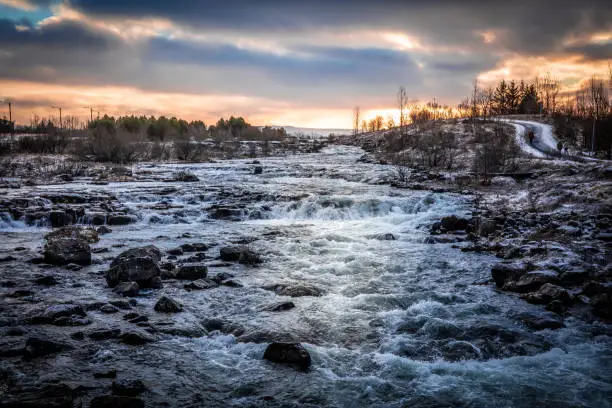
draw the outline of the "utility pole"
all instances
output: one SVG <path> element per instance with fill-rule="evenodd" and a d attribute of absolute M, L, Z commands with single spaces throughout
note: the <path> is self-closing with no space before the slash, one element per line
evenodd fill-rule
<path fill-rule="evenodd" d="M 59 129 L 61 132 L 62 126 L 62 108 L 57 106 L 52 106 L 52 108 L 60 110 L 59 111 Z"/>

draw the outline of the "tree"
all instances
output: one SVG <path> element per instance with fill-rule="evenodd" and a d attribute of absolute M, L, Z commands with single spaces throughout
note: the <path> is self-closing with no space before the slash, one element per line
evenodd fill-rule
<path fill-rule="evenodd" d="M 359 106 L 355 106 L 353 109 L 353 133 L 355 136 L 359 133 L 360 117 L 360 110 Z"/>
<path fill-rule="evenodd" d="M 506 96 L 508 113 L 513 114 L 518 113 L 518 108 L 520 101 L 520 96 L 519 89 L 516 85 L 515 81 L 513 79 L 509 85 L 507 90 L 507 94 Z"/>
<path fill-rule="evenodd" d="M 379 131 L 383 129 L 384 125 L 384 119 L 381 115 L 377 115 L 374 119 L 374 126 L 376 131 Z"/>
<path fill-rule="evenodd" d="M 408 102 L 407 97 L 406 89 L 402 86 L 400 86 L 397 95 L 397 101 L 399 108 L 399 120 L 400 132 L 405 135 L 407 128 L 407 116 L 405 113 L 406 106 Z"/>
<path fill-rule="evenodd" d="M 497 87 L 495 91 L 494 98 L 494 103 L 496 115 L 497 114 L 503 115 L 508 113 L 508 87 L 506 81 L 502 80 Z"/>
<path fill-rule="evenodd" d="M 386 126 L 388 130 L 395 128 L 396 126 L 394 118 L 392 116 L 388 116 Z"/>
<path fill-rule="evenodd" d="M 539 94 L 541 98 L 543 103 L 543 107 L 547 114 L 554 114 L 556 109 L 557 101 L 557 97 L 559 92 L 560 86 L 559 81 L 557 80 L 548 72 L 545 77 L 538 80 L 539 90 Z"/>

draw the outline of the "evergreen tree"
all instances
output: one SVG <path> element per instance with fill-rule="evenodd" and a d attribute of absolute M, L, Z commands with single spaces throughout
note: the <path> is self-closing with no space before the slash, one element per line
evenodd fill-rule
<path fill-rule="evenodd" d="M 494 109 L 497 114 L 507 114 L 507 94 L 508 88 L 505 80 L 502 80 L 495 90 L 494 98 Z"/>
<path fill-rule="evenodd" d="M 507 91 L 506 99 L 507 103 L 507 113 L 514 114 L 518 113 L 518 109 L 521 99 L 520 91 L 516 84 L 514 80 L 512 80 L 509 85 Z"/>

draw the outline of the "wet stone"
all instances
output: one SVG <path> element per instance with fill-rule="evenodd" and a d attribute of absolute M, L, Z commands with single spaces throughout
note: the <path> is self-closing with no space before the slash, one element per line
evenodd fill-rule
<path fill-rule="evenodd" d="M 90 403 L 90 408 L 144 408 L 145 406 L 144 401 L 138 398 L 113 395 L 108 396 L 98 396 L 93 398 Z"/>
<path fill-rule="evenodd" d="M 132 397 L 136 396 L 146 391 L 147 389 L 146 385 L 140 380 L 123 379 L 119 379 L 112 382 L 112 392 L 116 395 Z"/>
<path fill-rule="evenodd" d="M 278 302 L 267 306 L 262 309 L 263 311 L 278 312 L 286 311 L 295 308 L 295 304 L 290 301 L 286 301 L 288 302 Z"/>
<path fill-rule="evenodd" d="M 182 311 L 183 309 L 181 304 L 175 300 L 167 296 L 162 296 L 156 303 L 154 307 L 154 311 L 165 313 L 177 313 Z"/>
<path fill-rule="evenodd" d="M 309 368 L 311 364 L 311 357 L 307 350 L 299 343 L 272 343 L 266 348 L 263 358 L 272 362 L 286 364 L 294 366 L 300 369 L 305 370 Z"/>
<path fill-rule="evenodd" d="M 206 265 L 202 264 L 192 263 L 181 265 L 175 275 L 177 279 L 189 280 L 193 280 L 202 279 L 207 277 L 208 269 Z"/>
<path fill-rule="evenodd" d="M 150 336 L 142 332 L 136 331 L 129 331 L 121 334 L 120 338 L 123 343 L 130 345 L 143 345 L 147 343 L 154 341 Z"/>

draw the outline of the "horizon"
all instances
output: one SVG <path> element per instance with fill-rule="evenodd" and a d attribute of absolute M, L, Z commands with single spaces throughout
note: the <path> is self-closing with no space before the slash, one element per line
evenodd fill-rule
<path fill-rule="evenodd" d="M 549 74 L 554 76 L 568 93 L 578 88 L 586 79 L 607 75 L 612 49 L 612 17 L 606 3 L 598 1 L 576 3 L 543 1 L 521 5 L 494 4 L 483 7 L 476 1 L 462 3 L 442 2 L 436 5 L 386 0 L 375 5 L 359 1 L 348 7 L 336 2 L 312 2 L 306 7 L 299 3 L 268 1 L 253 4 L 241 1 L 213 2 L 205 6 L 195 1 L 181 1 L 168 8 L 164 2 L 73 0 L 0 0 L 0 99 L 9 98 L 13 101 L 13 118 L 20 125 L 29 123 L 32 115 L 46 117 L 58 115 L 53 106 L 62 106 L 64 114 L 89 119 L 88 107 L 110 116 L 136 115 L 176 117 L 213 123 L 220 117 L 239 116 L 258 126 L 289 126 L 316 129 L 352 129 L 352 107 L 360 106 L 364 119 L 379 115 L 398 118 L 395 95 L 399 86 L 405 86 L 408 98 L 423 103 L 434 100 L 454 107 L 469 93 L 475 79 L 486 86 L 502 79 L 528 80 Z M 0 116 L 8 115 L 7 104 L 0 104 Z M 546 12 L 555 6 L 555 14 Z"/>

